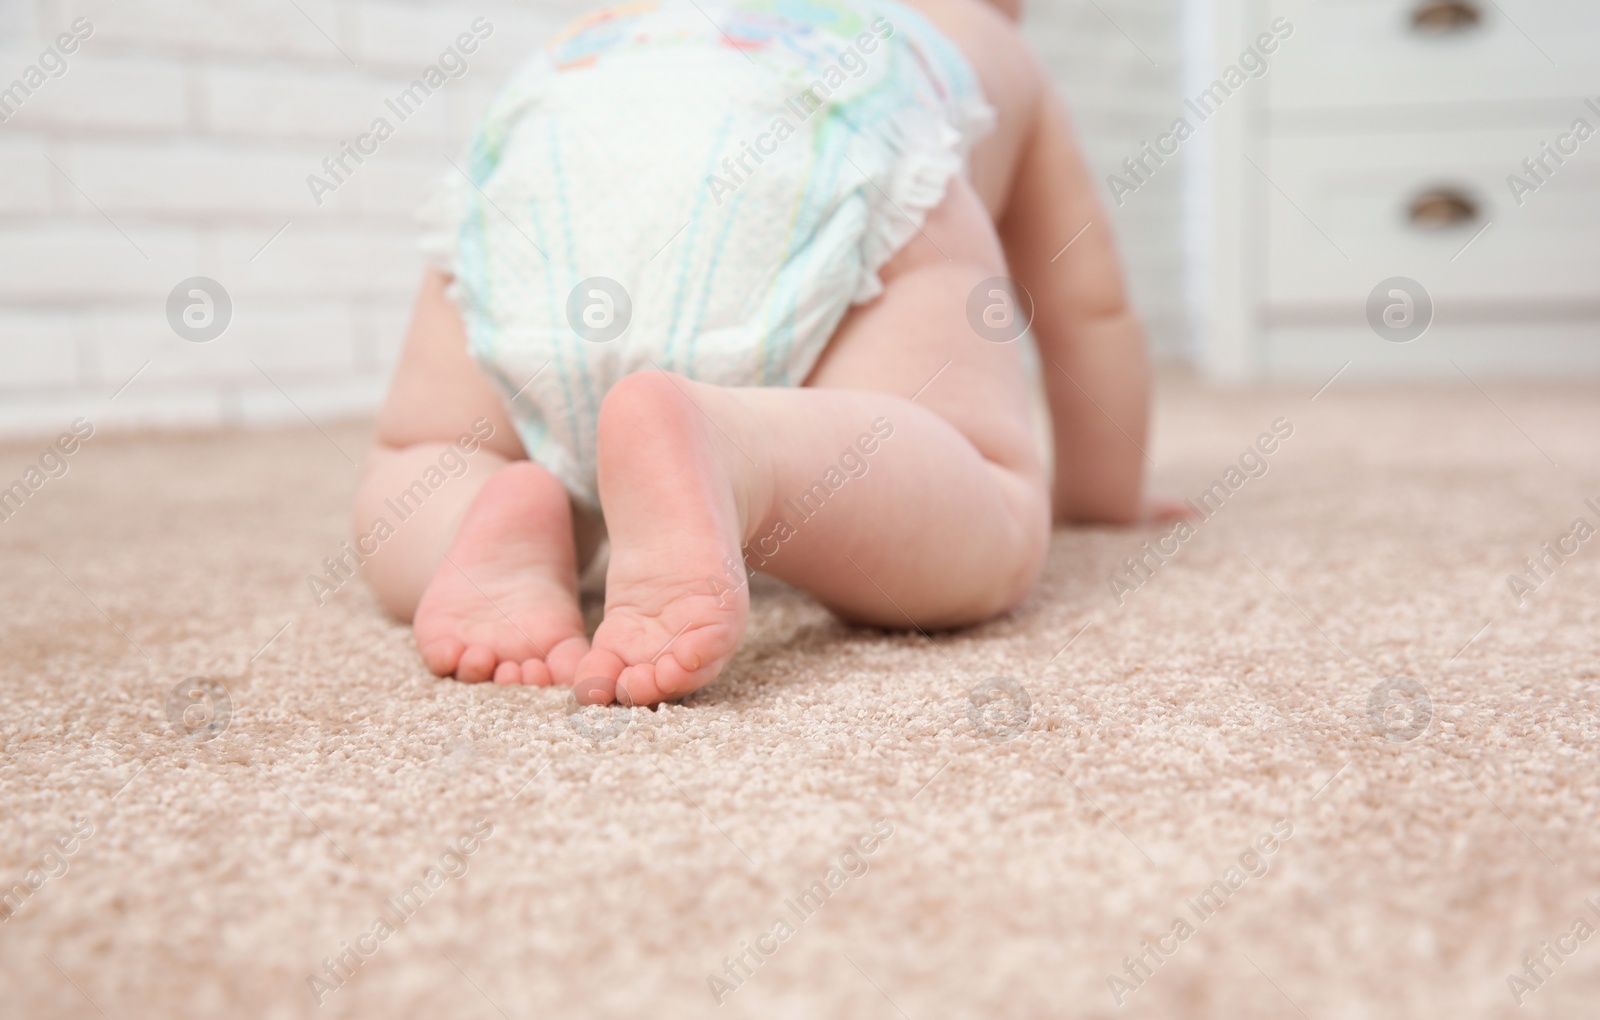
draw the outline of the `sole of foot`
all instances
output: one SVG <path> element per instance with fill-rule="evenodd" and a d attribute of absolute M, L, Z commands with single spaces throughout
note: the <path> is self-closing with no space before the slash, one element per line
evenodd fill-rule
<path fill-rule="evenodd" d="M 599 431 L 599 488 L 611 543 L 604 618 L 596 631 L 591 651 L 578 663 L 574 690 L 579 703 L 646 705 L 683 696 L 713 681 L 736 652 L 748 619 L 748 587 L 744 584 L 739 512 L 721 446 L 728 444 L 690 394 L 695 384 L 667 373 L 646 372 L 628 376 L 610 390 L 602 407 Z"/>
<path fill-rule="evenodd" d="M 507 465 L 490 478 L 471 504 L 445 558 L 421 598 L 413 620 L 414 637 L 425 663 L 434 674 L 471 682 L 494 681 L 501 684 L 571 685 L 588 646 L 577 598 L 577 573 L 570 504 L 562 484 L 540 466 L 523 460 Z"/>

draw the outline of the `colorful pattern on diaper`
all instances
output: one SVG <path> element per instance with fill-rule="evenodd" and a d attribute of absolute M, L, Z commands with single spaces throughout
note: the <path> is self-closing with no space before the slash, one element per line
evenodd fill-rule
<path fill-rule="evenodd" d="M 597 68 L 606 58 L 643 51 L 706 46 L 737 51 L 759 60 L 765 70 L 782 75 L 815 72 L 832 65 L 862 43 L 873 44 L 867 37 L 886 20 L 883 15 L 854 4 L 832 0 L 752 0 L 716 6 L 714 19 L 703 9 L 644 0 L 598 12 L 574 23 L 547 44 L 546 51 L 555 71 L 570 72 Z"/>

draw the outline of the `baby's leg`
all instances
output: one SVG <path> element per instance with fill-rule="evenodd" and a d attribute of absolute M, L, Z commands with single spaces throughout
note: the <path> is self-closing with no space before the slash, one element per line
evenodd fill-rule
<path fill-rule="evenodd" d="M 357 535 L 372 533 L 379 518 L 392 528 L 364 569 L 377 598 L 396 616 L 413 620 L 417 646 L 432 672 L 468 681 L 495 680 L 502 683 L 571 683 L 577 661 L 587 649 L 576 593 L 578 554 L 569 499 L 558 481 L 527 459 L 499 398 L 469 358 L 460 317 L 445 295 L 445 278 L 430 271 L 419 294 L 405 348 L 377 427 L 376 443 L 364 471 L 353 520 Z M 460 435 L 489 435 L 475 452 L 441 461 Z M 463 459 L 468 469 L 457 478 L 447 472 Z"/>
<path fill-rule="evenodd" d="M 1141 515 L 1150 390 L 1143 330 L 1128 300 L 1108 218 L 1070 130 L 1064 105 L 1043 80 L 1033 129 L 1022 148 L 1000 232 L 1013 278 L 1030 293 L 1036 305 L 1032 330 L 1039 347 L 1052 420 L 1055 452 L 1054 502 L 1056 519 L 1068 522 L 1130 523 Z"/>
<path fill-rule="evenodd" d="M 1032 588 L 1049 538 L 1049 504 L 1045 476 L 1028 419 L 1028 394 L 1015 345 L 994 345 L 978 338 L 966 323 L 966 298 L 982 279 L 1005 274 L 998 244 L 984 209 L 964 180 L 956 180 L 920 236 L 884 268 L 884 296 L 849 315 L 805 388 L 723 388 L 657 372 L 631 375 L 608 393 L 600 419 L 599 480 L 612 546 L 605 618 L 578 670 L 579 699 L 649 703 L 684 694 L 714 679 L 737 648 L 748 610 L 742 560 L 797 585 L 848 618 L 881 626 L 933 628 L 973 623 L 1009 609 Z"/>
<path fill-rule="evenodd" d="M 1035 299 L 1033 334 L 1039 345 L 1052 416 L 1055 451 L 1055 517 L 1061 521 L 1128 523 L 1140 514 L 1149 393 L 1143 333 L 1128 301 L 1109 221 L 1069 125 L 1066 109 L 1044 70 L 1014 24 L 991 7 L 968 0 L 913 0 L 966 54 L 998 114 L 998 128 L 978 144 L 971 158 L 971 176 L 998 228 L 1010 273 Z M 997 1 L 994 6 L 1015 16 L 1016 4 Z"/>

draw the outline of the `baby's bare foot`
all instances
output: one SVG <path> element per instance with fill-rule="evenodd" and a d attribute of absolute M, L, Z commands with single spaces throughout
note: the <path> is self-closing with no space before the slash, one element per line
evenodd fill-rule
<path fill-rule="evenodd" d="M 745 628 L 749 607 L 741 551 L 741 522 L 728 474 L 720 459 L 717 433 L 685 390 L 694 384 L 659 373 L 639 373 L 625 379 L 607 394 L 599 429 L 599 485 L 611 543 L 604 615 L 591 650 L 578 665 L 574 690 L 582 703 L 650 704 L 689 693 L 712 681 L 733 656 Z"/>
<path fill-rule="evenodd" d="M 414 637 L 430 671 L 471 683 L 492 679 L 501 684 L 570 685 L 587 646 L 577 595 L 576 556 L 568 496 L 560 483 L 543 468 L 526 461 L 508 464 L 489 479 L 470 507 L 446 557 L 421 598 L 414 619 Z"/>

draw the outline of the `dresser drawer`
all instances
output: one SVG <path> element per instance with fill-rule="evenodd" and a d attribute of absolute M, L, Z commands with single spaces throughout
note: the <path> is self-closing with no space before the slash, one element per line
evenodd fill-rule
<path fill-rule="evenodd" d="M 1424 29 L 1413 25 L 1414 14 L 1430 0 L 1271 0 L 1271 18 L 1286 17 L 1296 31 L 1280 45 L 1267 76 L 1268 102 L 1274 110 L 1425 104 L 1510 103 L 1573 97 L 1584 84 L 1600 93 L 1600 2 L 1593 0 L 1461 0 L 1451 8 L 1473 12 L 1477 23 L 1453 29 Z M 1433 4 L 1436 23 L 1452 20 L 1443 5 Z"/>
<path fill-rule="evenodd" d="M 1566 118 L 1516 131 L 1275 137 L 1250 156 L 1265 175 L 1244 164 L 1264 226 L 1264 295 L 1270 316 L 1288 309 L 1362 308 L 1376 282 L 1396 275 L 1418 279 L 1436 299 L 1458 310 L 1489 309 L 1498 317 L 1518 308 L 1530 318 L 1571 317 L 1600 300 L 1600 114 L 1574 101 Z M 1568 130 L 1580 116 L 1596 131 L 1559 167 L 1546 157 L 1554 171 L 1537 190 L 1514 197 L 1506 180 L 1513 172 L 1533 183 L 1521 164 Z M 1439 217 L 1452 212 L 1464 215 L 1459 225 L 1429 228 L 1417 224 L 1412 215 Z M 1418 197 L 1432 194 L 1434 199 L 1418 208 Z M 1471 209 L 1452 204 L 1462 198 Z"/>

